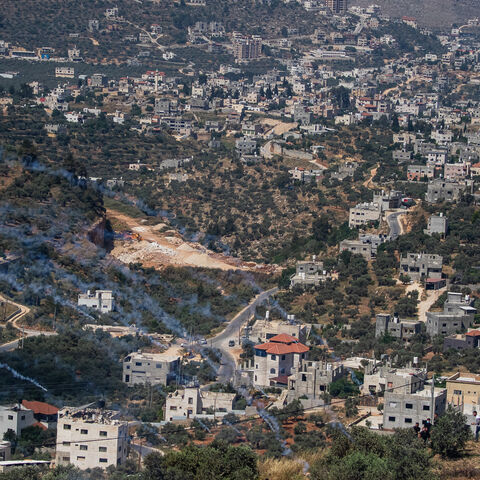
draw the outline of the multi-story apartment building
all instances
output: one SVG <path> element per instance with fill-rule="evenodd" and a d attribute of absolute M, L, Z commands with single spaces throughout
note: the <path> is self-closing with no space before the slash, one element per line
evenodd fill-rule
<path fill-rule="evenodd" d="M 280 383 L 287 384 L 287 378 L 291 373 L 293 368 L 298 368 L 301 361 L 305 359 L 310 348 L 299 342 L 297 338 L 282 333 L 273 337 L 266 343 L 261 344 L 254 346 L 255 350 L 253 376 L 253 384 L 260 386 L 268 386 Z"/>
<path fill-rule="evenodd" d="M 459 332 L 466 329 L 471 326 L 474 316 L 477 311 L 471 304 L 472 303 L 470 297 L 464 296 L 460 293 L 454 292 L 448 292 L 446 300 L 443 307 L 443 312 L 427 312 L 427 333 L 432 337 L 439 335 L 446 335 Z"/>
<path fill-rule="evenodd" d="M 408 253 L 400 258 L 400 272 L 409 276 L 413 280 L 419 280 L 433 278 L 442 278 L 443 257 L 435 254 L 413 253 Z"/>
<path fill-rule="evenodd" d="M 79 294 L 78 299 L 78 306 L 84 306 L 95 309 L 103 313 L 107 313 L 112 311 L 114 307 L 114 300 L 113 296 L 112 291 L 108 290 L 98 290 L 92 293 L 89 289 L 86 294 Z"/>
<path fill-rule="evenodd" d="M 349 227 L 352 228 L 359 226 L 364 225 L 375 222 L 380 221 L 381 217 L 381 208 L 379 204 L 375 203 L 360 203 L 354 207 L 350 208 L 349 215 Z"/>
<path fill-rule="evenodd" d="M 129 437 L 128 432 L 128 423 L 118 419 L 118 412 L 94 408 L 83 408 L 65 407 L 58 412 L 57 436 L 56 465 L 62 465 L 71 464 L 82 470 L 93 468 L 100 468 L 104 469 L 111 465 L 116 466 L 123 464 L 127 458 Z"/>
<path fill-rule="evenodd" d="M 325 2 L 327 7 L 332 13 L 337 14 L 344 14 L 347 12 L 348 8 L 348 0 L 326 0 Z"/>
<path fill-rule="evenodd" d="M 444 166 L 444 178 L 447 180 L 460 180 L 464 179 L 469 175 L 470 171 L 470 163 L 466 162 L 462 162 L 460 163 L 446 163 Z"/>
<path fill-rule="evenodd" d="M 151 353 L 133 352 L 124 358 L 123 363 L 123 382 L 130 386 L 137 384 L 167 385 L 172 378 L 173 380 L 178 372 L 180 362 L 180 357 L 167 352 L 163 353 Z"/>
<path fill-rule="evenodd" d="M 235 35 L 233 41 L 233 51 L 236 61 L 242 61 L 249 60 L 259 58 L 261 54 L 262 48 L 262 41 L 261 37 L 255 35 L 251 36 Z"/>

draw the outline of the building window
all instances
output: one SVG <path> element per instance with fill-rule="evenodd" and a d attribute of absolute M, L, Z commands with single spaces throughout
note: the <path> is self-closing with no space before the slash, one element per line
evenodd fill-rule
<path fill-rule="evenodd" d="M 398 407 L 397 406 L 397 402 L 389 402 L 389 407 L 394 408 Z"/>
<path fill-rule="evenodd" d="M 275 374 L 276 372 L 275 368 L 271 368 L 270 371 L 271 374 Z"/>
<path fill-rule="evenodd" d="M 86 429 L 81 429 L 80 432 L 82 435 L 86 435 L 88 434 L 88 430 Z"/>
<path fill-rule="evenodd" d="M 462 391 L 460 390 L 454 390 L 454 395 L 462 395 Z"/>
<path fill-rule="evenodd" d="M 63 446 L 70 446 L 71 443 L 67 441 L 64 441 L 62 442 Z"/>
<path fill-rule="evenodd" d="M 170 410 L 177 410 L 177 406 L 170 406 Z"/>
<path fill-rule="evenodd" d="M 405 418 L 405 423 L 410 424 L 412 423 L 412 418 Z"/>
<path fill-rule="evenodd" d="M 71 430 L 71 425 L 67 424 L 64 424 L 63 427 L 64 430 Z"/>
<path fill-rule="evenodd" d="M 104 437 L 108 436 L 107 435 L 107 431 L 100 431 L 99 434 L 99 436 Z"/>
<path fill-rule="evenodd" d="M 99 462 L 102 463 L 107 463 L 108 461 L 108 459 L 106 458 L 99 458 Z"/>
<path fill-rule="evenodd" d="M 409 403 L 406 403 L 405 406 L 406 409 L 413 409 L 413 404 Z"/>
<path fill-rule="evenodd" d="M 80 445 L 80 448 L 79 449 L 83 451 L 84 451 L 88 450 L 88 446 L 86 445 Z"/>
<path fill-rule="evenodd" d="M 388 418 L 389 423 L 390 422 L 394 422 L 396 421 L 396 417 L 390 416 Z"/>
<path fill-rule="evenodd" d="M 8 415 L 8 420 L 13 420 L 13 415 Z"/>
<path fill-rule="evenodd" d="M 281 360 L 285 360 L 286 358 L 285 354 L 284 356 L 283 354 L 281 357 Z"/>
<path fill-rule="evenodd" d="M 135 365 L 138 366 L 142 366 L 142 362 L 135 362 Z"/>
<path fill-rule="evenodd" d="M 193 403 L 193 398 L 188 398 L 188 404 L 192 405 Z"/>
<path fill-rule="evenodd" d="M 428 411 L 430 410 L 430 406 L 428 405 L 423 405 L 423 411 Z"/>
<path fill-rule="evenodd" d="M 156 365 L 156 369 L 157 368 L 161 369 L 162 368 L 162 364 L 161 363 L 157 363 Z"/>
<path fill-rule="evenodd" d="M 21 418 L 21 420 L 25 420 L 25 415 L 22 415 Z"/>
<path fill-rule="evenodd" d="M 271 360 L 276 360 L 276 355 L 271 355 Z"/>
<path fill-rule="evenodd" d="M 304 374 L 302 374 L 302 381 L 305 382 L 307 381 L 307 376 Z"/>
<path fill-rule="evenodd" d="M 81 461 L 85 460 L 85 457 L 83 456 L 77 456 L 77 460 Z"/>
<path fill-rule="evenodd" d="M 70 462 L 70 457 L 62 457 L 62 461 L 66 462 Z"/>
<path fill-rule="evenodd" d="M 107 452 L 107 447 L 101 446 L 99 448 L 99 452 Z"/>
<path fill-rule="evenodd" d="M 254 380 L 256 383 L 257 379 L 257 375 L 254 376 Z"/>

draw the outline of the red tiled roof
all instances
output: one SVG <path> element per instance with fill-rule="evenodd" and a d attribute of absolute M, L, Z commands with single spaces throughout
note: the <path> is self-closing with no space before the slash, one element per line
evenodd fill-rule
<path fill-rule="evenodd" d="M 271 338 L 269 342 L 255 346 L 256 349 L 263 350 L 270 354 L 275 354 L 279 355 L 291 353 L 296 353 L 300 354 L 309 351 L 309 348 L 301 343 L 298 342 L 298 339 L 292 336 L 282 333 Z"/>
<path fill-rule="evenodd" d="M 287 385 L 288 383 L 288 376 L 286 375 L 282 375 L 275 377 L 269 379 L 272 380 L 278 383 L 283 385 Z"/>
<path fill-rule="evenodd" d="M 282 333 L 270 338 L 270 342 L 282 343 L 286 343 L 288 344 L 293 343 L 297 343 L 298 339 L 290 335 L 283 333 Z"/>
<path fill-rule="evenodd" d="M 468 332 L 464 335 L 469 336 L 480 336 L 480 330 L 473 330 Z"/>
<path fill-rule="evenodd" d="M 439 278 L 427 278 L 426 281 L 428 283 L 434 283 L 443 282 L 446 280 Z"/>
<path fill-rule="evenodd" d="M 22 400 L 22 405 L 26 408 L 32 410 L 35 414 L 52 415 L 56 415 L 59 409 L 56 407 L 46 403 L 37 401 L 32 401 Z"/>

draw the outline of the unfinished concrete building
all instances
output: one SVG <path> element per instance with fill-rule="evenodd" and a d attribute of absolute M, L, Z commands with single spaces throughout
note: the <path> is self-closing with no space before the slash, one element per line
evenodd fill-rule
<path fill-rule="evenodd" d="M 464 296 L 460 293 L 454 292 L 448 292 L 447 299 L 444 304 L 443 312 L 427 312 L 427 333 L 432 337 L 439 335 L 448 335 L 454 333 L 459 333 L 467 329 L 471 326 L 477 310 L 471 306 L 472 302 L 469 296 Z"/>
<path fill-rule="evenodd" d="M 447 180 L 439 178 L 433 180 L 428 183 L 427 191 L 425 199 L 427 203 L 455 202 L 459 200 L 467 187 L 466 182 L 459 182 L 451 180 Z"/>
<path fill-rule="evenodd" d="M 415 253 L 408 253 L 401 257 L 400 264 L 400 273 L 402 273 L 409 276 L 412 281 L 421 281 L 429 279 L 441 279 L 442 277 L 443 257 L 435 254 Z"/>
<path fill-rule="evenodd" d="M 448 219 L 441 213 L 438 215 L 431 215 L 428 220 L 427 229 L 424 230 L 424 233 L 428 235 L 438 234 L 442 237 L 446 237 L 445 236 L 448 230 Z"/>
<path fill-rule="evenodd" d="M 387 388 L 392 389 L 396 389 L 403 386 L 403 391 L 411 393 L 423 387 L 425 381 L 427 377 L 427 371 L 423 369 L 413 367 L 401 368 L 394 368 L 389 365 L 378 364 L 375 362 L 370 362 L 365 368 L 364 382 L 361 388 L 362 395 L 375 395 L 382 394 Z"/>
<path fill-rule="evenodd" d="M 164 418 L 167 422 L 192 419 L 196 417 L 209 414 L 222 416 L 233 411 L 233 404 L 236 394 L 234 393 L 214 392 L 202 390 L 198 387 L 185 387 L 167 395 L 166 401 Z"/>
<path fill-rule="evenodd" d="M 354 207 L 350 208 L 349 213 L 349 227 L 353 228 L 364 225 L 367 225 L 371 223 L 378 222 L 381 220 L 381 215 L 382 211 L 380 205 L 376 203 L 371 202 L 369 203 L 359 203 Z"/>
<path fill-rule="evenodd" d="M 386 389 L 384 397 L 383 428 L 387 429 L 404 428 L 409 428 L 414 426 L 417 421 L 420 425 L 429 418 L 433 419 L 435 414 L 441 415 L 445 412 L 447 393 L 446 389 L 436 388 L 434 390 L 433 401 L 430 388 L 423 388 L 413 392 L 404 391 L 400 388 L 396 390 Z"/>
<path fill-rule="evenodd" d="M 331 274 L 324 269 L 323 262 L 316 260 L 315 255 L 312 261 L 299 261 L 296 265 L 296 272 L 290 279 L 290 286 L 293 287 L 297 285 L 308 286 L 317 286 L 321 283 L 325 282 L 328 278 L 331 278 Z"/>
<path fill-rule="evenodd" d="M 291 373 L 288 379 L 288 393 L 287 397 L 289 402 L 300 397 L 313 401 L 313 404 L 323 404 L 323 394 L 327 392 L 331 383 L 347 375 L 347 372 L 342 364 L 333 364 L 321 361 L 313 361 L 303 360 L 298 367 L 292 368 Z"/>
<path fill-rule="evenodd" d="M 387 334 L 395 338 L 401 339 L 404 343 L 409 344 L 414 336 L 421 332 L 421 322 L 414 320 L 401 320 L 397 317 L 389 314 L 376 314 L 376 328 L 375 335 L 377 339 Z"/>

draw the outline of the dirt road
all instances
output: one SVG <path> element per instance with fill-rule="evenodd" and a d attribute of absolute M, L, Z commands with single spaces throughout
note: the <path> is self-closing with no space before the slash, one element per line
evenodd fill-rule
<path fill-rule="evenodd" d="M 426 314 L 441 295 L 443 293 L 446 291 L 446 287 L 433 291 L 426 291 L 422 285 L 417 282 L 413 282 L 407 286 L 406 290 L 406 294 L 412 291 L 417 290 L 419 293 L 418 317 L 421 322 L 426 323 L 427 319 Z"/>
<path fill-rule="evenodd" d="M 36 336 L 43 335 L 55 335 L 57 332 L 50 332 L 31 329 L 25 329 L 17 324 L 25 316 L 30 312 L 29 308 L 23 305 L 14 302 L 0 295 L 0 300 L 7 302 L 12 305 L 13 305 L 19 309 L 18 313 L 17 313 L 9 319 L 7 323 L 11 323 L 14 328 L 18 330 L 26 337 Z M 11 351 L 16 349 L 21 339 L 22 338 L 0 345 L 0 352 Z"/>

